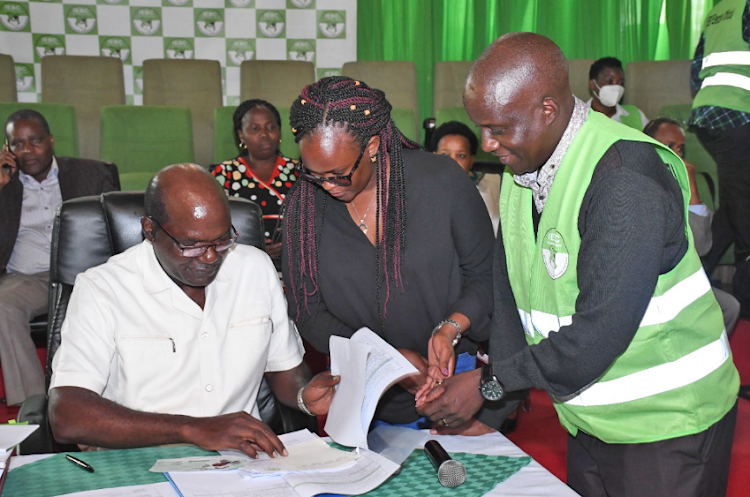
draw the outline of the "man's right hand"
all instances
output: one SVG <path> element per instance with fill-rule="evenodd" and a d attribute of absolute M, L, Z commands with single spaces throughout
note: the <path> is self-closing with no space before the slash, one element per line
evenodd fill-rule
<path fill-rule="evenodd" d="M 184 439 L 189 442 L 206 450 L 236 449 L 256 459 L 260 451 L 265 452 L 271 457 L 275 457 L 275 452 L 285 457 L 288 453 L 283 444 L 269 426 L 245 412 L 238 412 L 229 414 L 205 418 L 191 418 L 184 428 Z"/>
<path fill-rule="evenodd" d="M 16 161 L 14 155 L 8 150 L 7 143 L 0 153 L 0 191 L 8 184 L 15 173 L 17 169 Z"/>

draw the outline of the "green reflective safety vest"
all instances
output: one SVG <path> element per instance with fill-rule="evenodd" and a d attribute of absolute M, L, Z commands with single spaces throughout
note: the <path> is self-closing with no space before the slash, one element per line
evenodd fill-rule
<path fill-rule="evenodd" d="M 742 37 L 742 19 L 747 0 L 722 0 L 709 12 L 704 25 L 705 44 L 703 61 L 700 76 L 703 80 L 702 85 L 693 102 L 693 109 L 704 106 L 716 106 L 750 113 L 750 52 L 748 44 Z"/>
<path fill-rule="evenodd" d="M 629 114 L 620 116 L 621 123 L 629 127 L 637 130 L 642 131 L 644 126 L 642 121 L 639 109 L 635 106 L 631 105 L 620 105 Z"/>
<path fill-rule="evenodd" d="M 532 216 L 533 203 L 531 189 L 518 186 L 510 175 L 503 179 L 500 200 L 501 227 L 510 282 L 529 345 L 537 344 L 554 332 L 565 333 L 568 325 L 575 324 L 575 305 L 579 290 L 576 271 L 581 240 L 578 228 L 579 211 L 597 163 L 609 147 L 621 139 L 651 143 L 676 177 L 682 189 L 686 231 L 690 245 L 685 255 L 673 270 L 660 276 L 648 308 L 630 345 L 597 381 L 566 401 L 552 398 L 562 424 L 573 436 L 580 430 L 608 443 L 639 443 L 656 441 L 701 432 L 722 418 L 735 403 L 739 385 L 739 377 L 732 360 L 721 312 L 693 245 L 693 238 L 687 223 L 689 186 L 685 165 L 670 150 L 646 136 L 591 110 L 587 120 L 571 144 L 557 172 L 535 235 Z"/>

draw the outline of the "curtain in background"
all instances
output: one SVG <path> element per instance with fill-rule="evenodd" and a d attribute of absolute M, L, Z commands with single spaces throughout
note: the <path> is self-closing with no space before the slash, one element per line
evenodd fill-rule
<path fill-rule="evenodd" d="M 358 25 L 357 42 L 357 60 L 408 60 L 416 63 L 419 95 L 420 121 L 432 115 L 433 69 L 435 62 L 455 60 L 474 60 L 497 36 L 514 31 L 532 31 L 547 36 L 557 43 L 568 58 L 599 58 L 605 56 L 617 56 L 625 65 L 630 61 L 681 59 L 691 58 L 701 32 L 701 25 L 706 14 L 718 0 L 357 0 Z"/>

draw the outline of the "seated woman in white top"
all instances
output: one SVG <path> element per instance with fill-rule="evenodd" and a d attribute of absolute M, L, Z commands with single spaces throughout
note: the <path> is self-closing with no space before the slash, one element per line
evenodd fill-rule
<path fill-rule="evenodd" d="M 501 178 L 501 174 L 490 174 L 472 171 L 478 148 L 478 140 L 476 136 L 468 126 L 458 121 L 450 121 L 439 126 L 435 131 L 431 139 L 430 148 L 434 153 L 449 156 L 463 168 L 474 182 L 486 205 L 492 222 L 494 234 L 496 234 L 499 222 L 499 197 Z"/>

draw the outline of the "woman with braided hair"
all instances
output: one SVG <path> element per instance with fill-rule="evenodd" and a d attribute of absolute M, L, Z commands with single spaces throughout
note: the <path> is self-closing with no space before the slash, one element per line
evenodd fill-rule
<path fill-rule="evenodd" d="M 443 376 L 475 367 L 476 341 L 487 339 L 492 297 L 491 253 L 494 239 L 488 213 L 476 189 L 461 168 L 449 158 L 420 151 L 418 145 L 403 136 L 390 117 L 391 107 L 383 92 L 344 76 L 327 77 L 305 87 L 290 109 L 290 122 L 301 153 L 299 181 L 287 197 L 282 261 L 290 312 L 304 338 L 317 350 L 327 355 L 330 335 L 349 337 L 361 327 L 368 327 L 402 352 L 420 372 L 391 388 L 380 401 L 375 418 L 389 423 L 418 425 L 420 417 L 415 408 L 415 394 L 428 380 L 428 363 Z M 483 433 L 491 429 L 475 420 L 461 428 L 444 432 Z"/>

